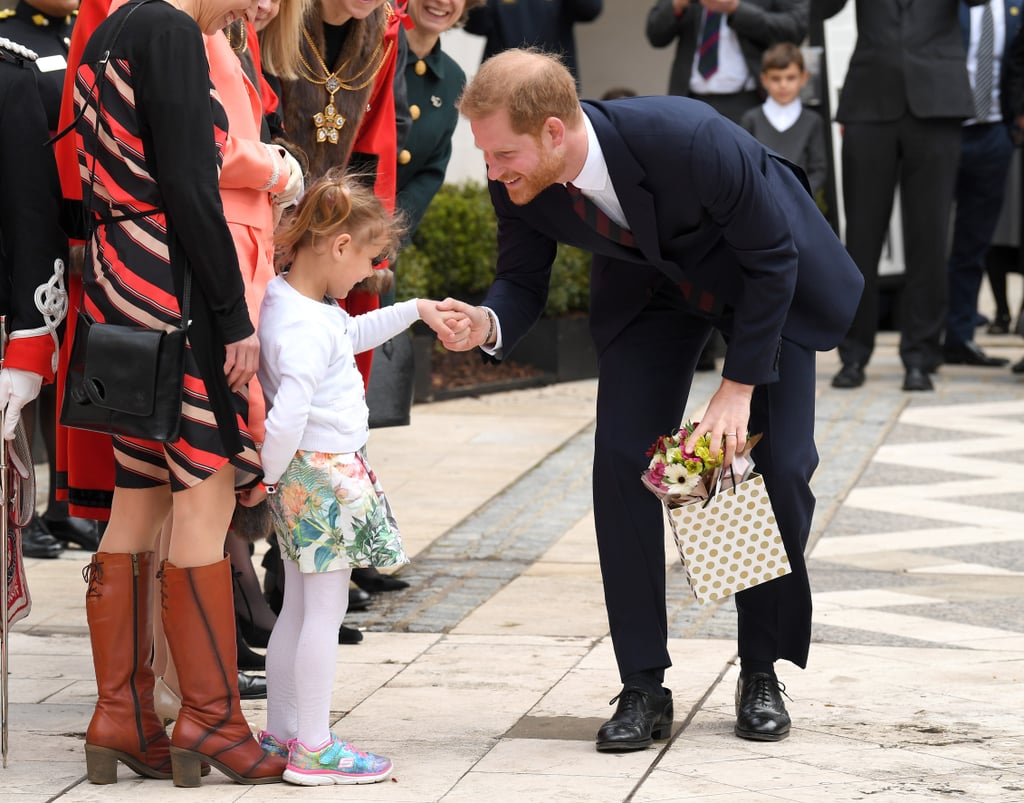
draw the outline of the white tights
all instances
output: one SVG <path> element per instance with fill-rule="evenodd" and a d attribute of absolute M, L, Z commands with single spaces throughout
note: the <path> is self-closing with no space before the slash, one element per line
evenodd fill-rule
<path fill-rule="evenodd" d="M 301 573 L 294 561 L 284 559 L 285 582 L 283 602 L 268 645 L 266 668 L 268 690 L 267 731 L 283 742 L 296 738 L 313 750 L 330 739 L 330 711 L 338 648 L 338 633 L 347 609 L 351 569 L 319 573 Z"/>

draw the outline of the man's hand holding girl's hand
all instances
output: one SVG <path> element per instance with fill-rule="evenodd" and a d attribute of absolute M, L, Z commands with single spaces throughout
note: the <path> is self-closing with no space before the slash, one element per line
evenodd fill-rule
<path fill-rule="evenodd" d="M 482 344 L 488 333 L 490 324 L 487 313 L 483 309 L 452 298 L 447 298 L 440 302 L 424 299 L 418 300 L 418 307 L 421 317 L 438 336 L 444 346 L 451 351 L 467 351 Z"/>

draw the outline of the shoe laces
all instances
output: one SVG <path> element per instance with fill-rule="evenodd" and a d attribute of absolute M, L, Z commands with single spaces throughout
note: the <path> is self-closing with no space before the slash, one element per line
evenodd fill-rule
<path fill-rule="evenodd" d="M 754 683 L 756 684 L 755 693 L 759 705 L 767 707 L 774 703 L 772 691 L 776 691 L 791 701 L 793 700 L 786 692 L 785 684 L 768 674 L 762 674 L 754 678 Z"/>
<path fill-rule="evenodd" d="M 623 690 L 609 701 L 610 705 L 621 699 L 624 707 L 639 707 L 643 706 L 645 697 L 649 696 L 647 692 L 634 688 L 630 688 Z"/>

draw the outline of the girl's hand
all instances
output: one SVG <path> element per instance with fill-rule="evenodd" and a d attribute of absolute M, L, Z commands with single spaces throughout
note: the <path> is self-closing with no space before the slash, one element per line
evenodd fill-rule
<path fill-rule="evenodd" d="M 720 387 L 712 397 L 704 415 L 686 442 L 686 450 L 692 454 L 700 437 L 706 433 L 710 433 L 709 445 L 711 449 L 724 448 L 723 467 L 731 465 L 737 453 L 742 452 L 745 443 L 750 412 L 750 402 L 754 386 L 741 384 L 723 378 Z"/>
<path fill-rule="evenodd" d="M 226 356 L 224 370 L 230 389 L 236 392 L 244 388 L 249 379 L 255 374 L 259 364 L 259 340 L 255 333 L 241 340 L 225 345 Z"/>
<path fill-rule="evenodd" d="M 453 351 L 467 351 L 481 344 L 486 336 L 489 325 L 488 317 L 484 310 L 454 299 L 448 298 L 441 302 L 425 299 L 419 299 L 418 307 L 422 320 L 429 325 L 447 349 Z"/>

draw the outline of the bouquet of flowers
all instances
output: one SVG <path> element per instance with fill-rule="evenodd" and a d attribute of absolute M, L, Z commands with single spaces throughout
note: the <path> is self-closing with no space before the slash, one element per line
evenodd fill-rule
<path fill-rule="evenodd" d="M 715 487 L 721 470 L 724 455 L 721 447 L 712 451 L 709 434 L 705 433 L 698 441 L 692 453 L 686 452 L 686 442 L 697 426 L 691 422 L 685 422 L 681 428 L 668 435 L 661 436 L 647 451 L 647 456 L 651 458 L 650 464 L 641 477 L 643 484 L 670 508 L 678 507 L 708 498 Z M 728 488 L 745 480 L 754 467 L 748 453 L 761 438 L 761 434 L 747 437 L 744 450 L 736 454 L 731 471 L 723 477 L 722 488 Z"/>

